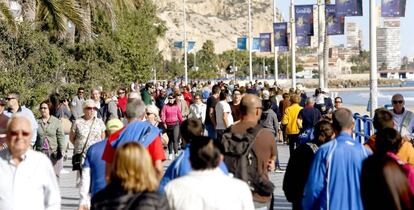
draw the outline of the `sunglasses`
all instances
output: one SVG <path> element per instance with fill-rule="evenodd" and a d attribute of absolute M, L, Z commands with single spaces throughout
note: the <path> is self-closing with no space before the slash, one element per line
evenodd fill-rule
<path fill-rule="evenodd" d="M 335 101 L 335 103 L 343 103 L 340 101 Z"/>
<path fill-rule="evenodd" d="M 81 91 L 77 93 L 82 94 L 85 92 Z"/>
<path fill-rule="evenodd" d="M 392 103 L 395 104 L 401 104 L 405 102 L 402 100 L 393 100 Z"/>
<path fill-rule="evenodd" d="M 11 131 L 10 134 L 10 136 L 18 136 L 19 135 L 19 131 Z M 30 136 L 30 132 L 24 131 L 20 131 L 22 132 L 22 136 L 26 137 L 29 136 Z"/>
<path fill-rule="evenodd" d="M 118 92 L 118 94 L 125 94 L 125 92 Z"/>
<path fill-rule="evenodd" d="M 148 116 L 152 114 L 152 113 L 147 112 L 146 115 Z"/>
<path fill-rule="evenodd" d="M 90 110 L 94 110 L 96 108 L 94 107 L 87 107 L 84 109 Z"/>
<path fill-rule="evenodd" d="M 4 99 L 8 101 L 9 101 L 16 98 L 12 97 L 8 97 Z"/>

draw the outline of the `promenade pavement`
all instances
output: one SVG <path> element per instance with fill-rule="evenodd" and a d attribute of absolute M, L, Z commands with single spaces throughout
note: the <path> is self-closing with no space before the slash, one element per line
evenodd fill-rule
<path fill-rule="evenodd" d="M 71 171 L 71 158 L 64 162 L 64 167 L 65 171 L 70 172 L 61 175 L 60 182 L 60 187 L 62 199 L 62 210 L 73 210 L 77 209 L 79 201 L 79 188 L 76 188 L 75 183 L 76 177 L 76 173 Z M 288 202 L 285 197 L 282 188 L 284 173 L 277 173 L 273 172 L 269 174 L 272 181 L 275 185 L 275 210 L 284 210 L 291 209 L 291 203 Z M 281 168 L 285 169 L 288 161 L 289 155 L 289 150 L 287 145 L 278 144 L 278 149 Z M 166 161 L 164 167 L 167 168 L 171 161 Z"/>

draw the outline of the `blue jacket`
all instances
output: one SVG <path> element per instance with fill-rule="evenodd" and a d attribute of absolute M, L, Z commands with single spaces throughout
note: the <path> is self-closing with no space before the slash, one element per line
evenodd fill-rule
<path fill-rule="evenodd" d="M 321 146 L 314 157 L 307 182 L 305 186 L 302 206 L 304 210 L 314 210 L 318 209 L 325 210 L 338 210 L 342 209 L 351 210 L 362 210 L 363 207 L 360 190 L 360 178 L 363 161 L 367 158 L 370 153 L 362 144 L 356 141 L 348 133 L 342 132 L 337 138 Z"/>
<path fill-rule="evenodd" d="M 190 151 L 189 144 L 187 144 L 184 150 L 170 165 L 166 171 L 160 183 L 160 191 L 163 192 L 166 185 L 172 180 L 179 177 L 183 176 L 187 174 L 193 170 L 189 159 L 190 155 Z M 220 169 L 227 175 L 229 174 L 228 170 L 226 166 L 222 161 L 219 166 Z"/>

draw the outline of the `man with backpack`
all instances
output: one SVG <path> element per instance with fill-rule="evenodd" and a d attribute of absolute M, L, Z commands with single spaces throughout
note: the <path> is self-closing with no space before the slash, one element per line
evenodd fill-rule
<path fill-rule="evenodd" d="M 276 154 L 276 146 L 272 132 L 263 128 L 258 122 L 262 113 L 262 105 L 261 101 L 256 95 L 250 94 L 246 94 L 242 99 L 240 106 L 241 120 L 226 130 L 220 140 L 221 149 L 224 156 L 224 160 L 230 172 L 234 174 L 234 177 L 244 180 L 248 183 L 252 191 L 254 204 L 256 209 L 269 209 L 271 204 L 271 200 L 274 187 L 268 176 L 268 172 L 274 170 Z"/>

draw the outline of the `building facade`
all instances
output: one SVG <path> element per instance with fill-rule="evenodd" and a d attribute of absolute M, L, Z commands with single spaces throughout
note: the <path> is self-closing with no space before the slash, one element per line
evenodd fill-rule
<path fill-rule="evenodd" d="M 401 63 L 400 40 L 400 20 L 395 18 L 384 18 L 383 26 L 377 28 L 377 55 L 378 61 L 377 59 L 378 68 L 384 70 L 401 69 Z"/>

